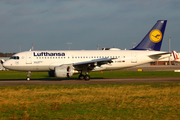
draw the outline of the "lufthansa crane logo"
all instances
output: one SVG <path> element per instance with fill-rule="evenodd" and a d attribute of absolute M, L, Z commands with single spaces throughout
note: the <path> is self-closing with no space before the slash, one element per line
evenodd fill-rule
<path fill-rule="evenodd" d="M 155 43 L 157 43 L 161 41 L 162 39 L 162 34 L 160 30 L 156 29 L 155 29 L 151 31 L 149 35 L 151 41 Z"/>

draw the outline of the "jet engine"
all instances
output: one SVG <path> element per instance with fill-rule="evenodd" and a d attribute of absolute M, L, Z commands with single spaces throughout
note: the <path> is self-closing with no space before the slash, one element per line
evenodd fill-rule
<path fill-rule="evenodd" d="M 54 72 L 55 77 L 65 78 L 66 77 L 71 77 L 74 73 L 74 68 L 71 66 L 57 66 L 59 67 L 55 67 Z"/>

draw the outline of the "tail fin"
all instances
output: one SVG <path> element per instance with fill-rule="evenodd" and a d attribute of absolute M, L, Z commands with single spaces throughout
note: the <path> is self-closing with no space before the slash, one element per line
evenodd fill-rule
<path fill-rule="evenodd" d="M 163 36 L 164 34 L 167 21 L 168 20 L 158 20 L 157 22 L 147 34 L 139 44 L 134 48 L 131 50 L 151 50 L 160 51 L 163 38 Z"/>
<path fill-rule="evenodd" d="M 173 55 L 175 60 L 180 59 L 180 58 L 176 51 L 172 51 Z"/>

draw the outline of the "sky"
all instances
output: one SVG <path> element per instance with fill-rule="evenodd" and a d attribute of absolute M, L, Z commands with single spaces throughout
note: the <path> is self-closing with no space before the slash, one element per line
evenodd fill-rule
<path fill-rule="evenodd" d="M 7 53 L 16 53 L 20 51 L 28 51 L 34 44 L 34 50 L 69 50 L 69 46 L 67 43 L 72 43 L 70 46 L 70 50 L 96 50 L 98 44 L 100 49 L 103 47 L 115 47 L 121 49 L 131 49 L 134 43 L 138 44 L 157 21 L 158 20 L 167 20 L 167 24 L 162 45 L 161 50 L 165 51 L 169 51 L 169 36 L 171 36 L 171 49 L 180 52 L 180 0 L 0 0 L 0 52 Z"/>

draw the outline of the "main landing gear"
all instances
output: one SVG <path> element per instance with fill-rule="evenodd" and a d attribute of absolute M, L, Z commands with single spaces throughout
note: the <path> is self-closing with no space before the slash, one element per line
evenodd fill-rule
<path fill-rule="evenodd" d="M 27 77 L 27 81 L 31 81 L 30 80 L 31 71 L 28 71 Z"/>
<path fill-rule="evenodd" d="M 88 74 L 84 75 L 81 73 L 78 78 L 80 79 L 78 80 L 82 80 L 89 81 L 90 80 L 90 76 Z"/>
<path fill-rule="evenodd" d="M 82 80 L 89 81 L 90 80 L 90 76 L 88 74 L 84 75 L 81 73 L 78 78 L 80 79 L 78 80 Z M 28 71 L 27 74 L 27 79 L 25 80 L 30 81 L 31 71 Z"/>

